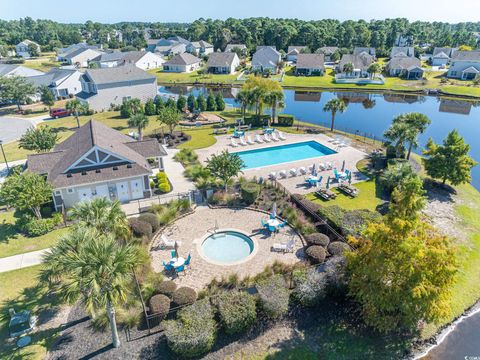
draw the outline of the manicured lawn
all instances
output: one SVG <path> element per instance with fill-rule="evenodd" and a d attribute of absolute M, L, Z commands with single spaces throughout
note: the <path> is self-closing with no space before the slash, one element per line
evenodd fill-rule
<path fill-rule="evenodd" d="M 31 334 L 32 340 L 32 344 L 22 349 L 18 349 L 5 341 L 8 339 L 8 309 L 13 307 L 17 311 L 28 309 L 38 316 L 40 311 L 49 309 L 54 315 L 55 311 L 56 299 L 50 295 L 46 295 L 48 289 L 38 284 L 38 276 L 42 266 L 40 265 L 3 273 L 0 273 L 0 282 L 2 291 L 0 293 L 0 359 L 18 359 L 39 360 L 45 358 L 48 346 L 54 341 L 57 330 L 36 331 Z"/>
<path fill-rule="evenodd" d="M 156 75 L 159 83 L 204 83 L 202 84 L 214 83 L 219 84 L 217 83 L 231 84 L 235 83 L 237 78 L 239 74 L 228 75 L 210 74 L 200 74 L 196 71 L 189 73 L 177 73 L 165 72 L 160 69 L 153 69 L 148 71 L 152 74 Z"/>
<path fill-rule="evenodd" d="M 15 226 L 15 218 L 13 212 L 2 212 L 0 215 L 0 258 L 11 256 L 24 253 L 48 248 L 55 244 L 61 236 L 67 232 L 67 228 L 61 228 L 39 237 L 26 237 L 19 232 Z"/>
<path fill-rule="evenodd" d="M 216 143 L 213 132 L 213 128 L 206 128 L 191 130 L 183 130 L 192 137 L 190 140 L 178 146 L 181 149 L 185 149 L 185 148 L 194 150 L 208 147 Z"/>
<path fill-rule="evenodd" d="M 41 56 L 37 58 L 25 60 L 25 61 L 22 65 L 26 67 L 45 72 L 47 72 L 53 68 L 58 68 L 61 64 L 60 62 L 56 61 L 54 53 L 47 53 L 49 54 L 44 54 Z"/>

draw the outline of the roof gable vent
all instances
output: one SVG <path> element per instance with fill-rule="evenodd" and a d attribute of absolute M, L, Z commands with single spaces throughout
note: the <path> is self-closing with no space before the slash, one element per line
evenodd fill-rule
<path fill-rule="evenodd" d="M 86 171 L 82 171 L 81 174 L 82 175 L 87 175 L 87 172 Z"/>
<path fill-rule="evenodd" d="M 132 167 L 132 165 L 131 164 L 127 164 L 127 168 L 131 169 Z"/>
<path fill-rule="evenodd" d="M 114 171 L 118 170 L 118 168 L 119 167 L 115 166 L 113 168 Z"/>
<path fill-rule="evenodd" d="M 72 176 L 71 172 L 70 174 L 69 172 L 67 175 L 67 178 L 71 178 Z"/>
<path fill-rule="evenodd" d="M 100 169 L 96 169 L 95 173 L 96 172 L 97 173 L 101 173 L 101 170 Z"/>

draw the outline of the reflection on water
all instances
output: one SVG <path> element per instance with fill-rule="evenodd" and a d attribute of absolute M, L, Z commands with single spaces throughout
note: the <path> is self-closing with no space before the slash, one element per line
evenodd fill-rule
<path fill-rule="evenodd" d="M 442 99 L 440 103 L 439 111 L 441 112 L 452 113 L 458 114 L 469 115 L 473 105 L 472 102 L 456 100 L 448 99 Z"/>
<path fill-rule="evenodd" d="M 192 92 L 196 97 L 201 93 L 207 96 L 209 91 L 210 91 L 216 94 L 220 92 L 225 99 L 235 99 L 237 95 L 240 90 L 239 88 L 227 88 L 223 87 L 221 88 L 209 87 L 208 89 L 203 87 L 185 86 L 165 86 L 160 88 L 160 92 L 170 93 L 178 95 L 182 95 L 187 96 Z"/>
<path fill-rule="evenodd" d="M 321 92 L 317 92 L 299 91 L 295 91 L 294 96 L 294 100 L 300 102 L 319 102 L 321 99 Z"/>
<path fill-rule="evenodd" d="M 408 94 L 403 94 L 387 93 L 385 94 L 384 95 L 384 100 L 391 103 L 401 103 L 412 104 L 418 102 L 424 102 L 425 100 L 425 96 L 416 95 Z"/>

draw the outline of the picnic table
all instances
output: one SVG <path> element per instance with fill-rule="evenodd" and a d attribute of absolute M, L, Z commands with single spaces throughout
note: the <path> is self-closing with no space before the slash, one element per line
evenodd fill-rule
<path fill-rule="evenodd" d="M 339 190 L 352 197 L 356 197 L 359 193 L 359 190 L 356 188 L 350 185 L 345 184 L 341 184 L 338 188 Z"/>
<path fill-rule="evenodd" d="M 185 259 L 183 257 L 179 257 L 177 258 L 173 258 L 170 260 L 170 264 L 175 268 L 179 267 L 185 264 Z"/>
<path fill-rule="evenodd" d="M 325 200 L 331 200 L 336 198 L 336 194 L 330 190 L 328 189 L 321 189 L 317 191 L 316 190 L 315 194 Z"/>
<path fill-rule="evenodd" d="M 227 134 L 228 132 L 228 128 L 218 128 L 214 130 L 214 134 Z"/>

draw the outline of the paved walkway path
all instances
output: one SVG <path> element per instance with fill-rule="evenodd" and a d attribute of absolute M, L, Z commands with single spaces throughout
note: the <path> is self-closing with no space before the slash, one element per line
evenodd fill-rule
<path fill-rule="evenodd" d="M 45 249 L 26 253 L 12 256 L 3 258 L 0 258 L 0 273 L 19 269 L 36 265 L 41 264 L 42 260 L 42 256 L 50 249 Z"/>
<path fill-rule="evenodd" d="M 39 116 L 30 118 L 24 118 L 12 116 L 8 116 L 0 117 L 0 140 L 2 140 L 4 144 L 14 141 L 18 139 L 31 127 L 36 127 L 40 123 L 49 118 L 49 116 L 41 115 L 43 116 Z"/>

